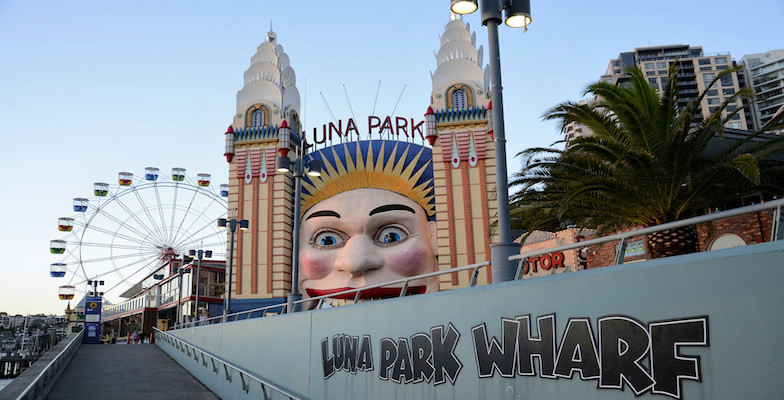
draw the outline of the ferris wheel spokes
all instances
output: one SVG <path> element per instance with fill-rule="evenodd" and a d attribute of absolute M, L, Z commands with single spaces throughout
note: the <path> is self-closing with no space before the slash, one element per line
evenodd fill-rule
<path fill-rule="evenodd" d="M 146 175 L 138 176 L 128 172 L 117 173 L 117 184 L 94 182 L 91 193 L 96 196 L 87 199 L 83 196 L 73 203 L 74 217 L 62 217 L 57 229 L 65 236 L 66 240 L 53 240 L 50 244 L 50 252 L 63 257 L 62 262 L 51 265 L 47 274 L 55 278 L 67 276 L 71 282 L 80 285 L 89 280 L 99 278 L 111 283 L 111 287 L 105 293 L 132 287 L 168 261 L 194 248 L 204 248 L 225 256 L 226 232 L 217 228 L 216 220 L 227 213 L 227 196 L 209 187 L 208 178 L 190 179 L 182 168 L 173 168 L 171 176 L 151 174 L 149 166 Z M 186 190 L 191 190 L 192 195 L 187 195 Z"/>

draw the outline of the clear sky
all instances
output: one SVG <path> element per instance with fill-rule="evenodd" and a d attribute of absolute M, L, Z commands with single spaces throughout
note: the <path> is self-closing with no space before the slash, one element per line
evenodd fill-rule
<path fill-rule="evenodd" d="M 346 92 L 357 119 L 372 114 L 377 90 L 381 81 L 375 114 L 421 118 L 428 105 L 439 37 L 450 17 L 448 0 L 358 1 L 166 1 L 152 0 L 96 1 L 0 0 L 0 184 L 3 188 L 0 209 L 0 244 L 4 253 L 0 269 L 0 312 L 62 314 L 66 303 L 57 299 L 58 281 L 49 277 L 49 240 L 58 238 L 57 217 L 72 215 L 72 198 L 89 195 L 95 181 L 115 182 L 119 170 L 142 174 L 146 166 L 157 166 L 163 172 L 181 166 L 190 173 L 211 172 L 215 184 L 228 182 L 228 166 L 223 156 L 225 131 L 235 113 L 236 95 L 256 48 L 272 25 L 294 68 L 303 106 L 301 113 L 309 130 L 333 119 L 322 97 L 338 120 L 351 118 Z M 528 147 L 547 146 L 559 138 L 555 124 L 540 121 L 543 111 L 562 101 L 579 100 L 585 87 L 603 74 L 609 60 L 637 47 L 676 44 L 702 46 L 706 54 L 730 53 L 735 61 L 748 54 L 783 48 L 781 22 L 784 18 L 784 3 L 779 0 L 729 1 L 713 0 L 639 2 L 630 0 L 554 1 L 531 0 L 533 22 L 528 32 L 502 27 L 500 39 L 510 173 L 520 168 L 514 154 Z M 464 17 L 485 49 L 485 64 L 488 58 L 487 34 L 477 13 Z"/>

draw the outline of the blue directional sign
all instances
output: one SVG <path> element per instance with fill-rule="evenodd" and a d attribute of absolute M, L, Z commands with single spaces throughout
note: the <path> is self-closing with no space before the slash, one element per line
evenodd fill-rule
<path fill-rule="evenodd" d="M 101 313 L 101 304 L 102 298 L 95 296 L 87 296 L 85 299 L 85 333 L 83 337 L 83 344 L 99 344 L 101 337 L 100 333 Z"/>

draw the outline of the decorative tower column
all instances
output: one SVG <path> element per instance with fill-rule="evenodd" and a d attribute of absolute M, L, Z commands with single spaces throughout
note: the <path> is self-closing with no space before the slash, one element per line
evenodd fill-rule
<path fill-rule="evenodd" d="M 470 26 L 462 21 L 459 16 L 453 14 L 440 39 L 441 46 L 436 54 L 437 68 L 431 75 L 433 88 L 428 114 L 431 110 L 435 113 L 436 134 L 432 141 L 439 265 L 440 271 L 456 267 L 490 260 L 490 243 L 497 240 L 497 235 L 492 228 L 497 217 L 497 205 L 495 201 L 495 157 L 490 129 L 487 122 L 487 110 L 489 103 L 487 80 L 481 66 L 483 50 L 481 46 L 477 49 L 475 33 L 470 33 Z M 443 275 L 441 282 L 441 290 L 467 286 L 470 278 L 470 273 Z M 490 282 L 492 274 L 489 269 L 479 276 L 480 283 Z"/>
<path fill-rule="evenodd" d="M 279 148 L 279 130 L 284 126 L 292 131 L 287 145 L 293 148 L 300 144 L 301 128 L 299 118 L 300 96 L 296 86 L 296 77 L 282 46 L 277 43 L 275 32 L 270 31 L 251 59 L 251 64 L 244 74 L 244 86 L 237 92 L 237 107 L 234 119 L 226 134 L 226 154 L 229 165 L 229 216 L 250 220 L 250 229 L 236 235 L 232 297 L 233 312 L 282 302 L 290 288 L 291 242 L 293 193 L 291 176 L 275 173 L 275 161 Z"/>

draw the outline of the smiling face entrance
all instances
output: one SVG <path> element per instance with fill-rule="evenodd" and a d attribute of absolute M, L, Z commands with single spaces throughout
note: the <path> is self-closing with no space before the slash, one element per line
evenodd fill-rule
<path fill-rule="evenodd" d="M 364 188 L 344 192 L 326 199 L 309 209 L 302 218 L 300 244 L 300 287 L 304 297 L 313 297 L 436 271 L 436 254 L 435 222 L 427 220 L 425 212 L 420 205 L 406 197 L 384 189 Z M 437 278 L 410 282 L 408 292 L 419 293 L 438 291 Z M 362 293 L 362 298 L 397 297 L 401 284 L 397 289 L 372 289 Z"/>

